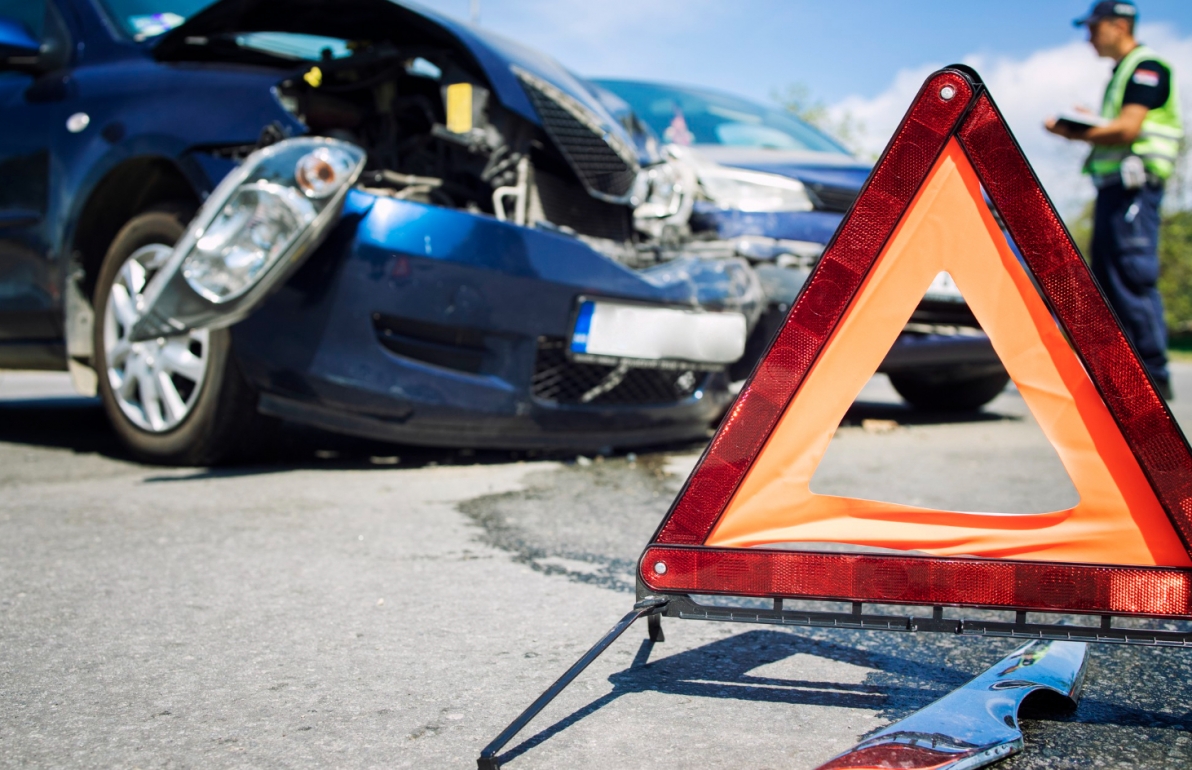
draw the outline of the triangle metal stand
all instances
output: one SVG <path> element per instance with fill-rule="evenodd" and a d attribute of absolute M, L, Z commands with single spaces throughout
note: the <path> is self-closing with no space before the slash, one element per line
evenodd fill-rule
<path fill-rule="evenodd" d="M 944 617 L 944 607 L 932 606 L 930 615 L 865 613 L 863 602 L 853 602 L 851 613 L 825 612 L 783 608 L 783 599 L 774 599 L 771 609 L 702 604 L 690 596 L 651 593 L 639 581 L 638 600 L 631 611 L 626 615 L 483 749 L 477 761 L 478 770 L 498 770 L 501 766 L 500 751 L 614 642 L 638 620 L 647 617 L 650 642 L 665 641 L 661 621 L 662 617 L 814 628 L 831 628 L 872 631 L 921 632 L 1050 641 L 1123 644 L 1157 647 L 1192 649 L 1192 631 L 1177 631 L 1124 628 L 1113 626 L 1113 616 L 1099 616 L 1099 625 L 1081 626 L 1029 622 L 1027 611 L 1017 611 L 1013 622 Z"/>
<path fill-rule="evenodd" d="M 649 639 L 658 642 L 664 641 L 660 620 L 661 614 L 667 606 L 667 600 L 654 597 L 649 597 L 636 603 L 632 611 L 626 615 L 557 680 L 528 707 L 501 733 L 483 749 L 477 762 L 478 770 L 498 770 L 501 765 L 498 756 L 500 750 L 635 622 L 643 617 L 649 617 Z"/>

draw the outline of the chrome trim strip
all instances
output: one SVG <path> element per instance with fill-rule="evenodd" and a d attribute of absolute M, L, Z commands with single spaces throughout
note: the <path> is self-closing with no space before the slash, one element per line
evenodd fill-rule
<path fill-rule="evenodd" d="M 844 770 L 848 768 L 947 768 L 954 770 L 983 767 L 1023 750 L 1023 738 L 1018 722 L 1018 711 L 1024 700 L 1033 693 L 1047 691 L 1058 694 L 1075 708 L 1079 698 L 1087 666 L 1087 646 L 1084 642 L 1036 641 L 1023 646 L 967 684 L 873 736 L 821 766 L 818 770 Z"/>

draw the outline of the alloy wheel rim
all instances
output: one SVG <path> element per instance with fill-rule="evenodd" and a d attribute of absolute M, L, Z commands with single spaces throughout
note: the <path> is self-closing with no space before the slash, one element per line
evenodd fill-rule
<path fill-rule="evenodd" d="M 193 330 L 186 334 L 138 342 L 129 340 L 130 329 L 139 316 L 143 292 L 150 279 L 168 260 L 173 247 L 162 244 L 151 244 L 136 250 L 121 267 L 110 289 L 106 303 L 103 337 L 107 378 L 115 401 L 124 415 L 137 427 L 149 433 L 166 433 L 181 424 L 194 408 L 206 377 L 209 361 L 209 330 Z"/>

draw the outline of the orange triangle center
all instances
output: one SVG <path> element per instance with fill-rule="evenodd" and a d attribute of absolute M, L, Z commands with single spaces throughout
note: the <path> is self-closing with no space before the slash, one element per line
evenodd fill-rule
<path fill-rule="evenodd" d="M 1023 560 L 1188 567 L 1192 562 L 1103 400 L 986 207 L 975 172 L 955 139 L 951 139 L 849 308 L 704 544 L 738 548 L 824 542 L 913 551 L 940 556 L 962 555 Z M 1080 498 L 1073 508 L 1038 514 L 958 512 L 812 493 L 809 485 L 836 429 L 857 394 L 875 372 L 935 276 L 943 270 L 951 274 L 1070 477 Z"/>

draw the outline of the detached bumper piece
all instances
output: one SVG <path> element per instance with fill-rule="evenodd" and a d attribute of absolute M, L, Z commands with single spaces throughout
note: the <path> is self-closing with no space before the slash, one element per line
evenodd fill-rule
<path fill-rule="evenodd" d="M 1076 709 L 1085 677 L 1088 656 L 1086 642 L 1037 639 L 1021 647 L 964 686 L 834 758 L 816 770 L 964 770 L 987 766 L 1023 750 L 1023 738 L 1019 725 L 1019 709 L 1028 697 L 1044 693 L 1059 701 L 1060 709 Z M 647 618 L 650 644 L 665 641 L 661 620 L 663 616 L 695 617 L 682 611 L 690 605 L 687 597 L 646 596 L 489 744 L 482 751 L 477 762 L 478 770 L 496 770 L 501 767 L 500 751 L 638 619 Z M 837 627 L 853 627 L 871 630 L 910 630 L 873 622 L 866 624 L 837 623 Z M 735 620 L 773 624 L 772 618 L 730 616 L 704 619 Z M 779 600 L 774 612 L 783 613 Z"/>
<path fill-rule="evenodd" d="M 905 770 L 984 767 L 1023 750 L 1023 737 L 1018 725 L 1018 711 L 1024 700 L 1035 693 L 1047 692 L 1059 697 L 1065 705 L 1076 708 L 1087 665 L 1087 646 L 1081 642 L 1040 641 L 1027 644 L 961 688 L 866 740 L 847 752 L 820 766 L 819 770 L 839 770 L 896 768 Z"/>

